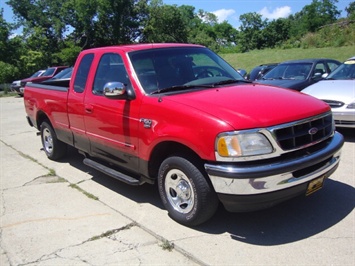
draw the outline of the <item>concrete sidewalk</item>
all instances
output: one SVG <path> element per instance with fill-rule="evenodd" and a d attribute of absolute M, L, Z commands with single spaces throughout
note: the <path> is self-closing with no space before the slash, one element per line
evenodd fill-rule
<path fill-rule="evenodd" d="M 81 265 L 85 264 L 96 265 L 118 264 L 123 265 L 168 264 L 195 264 L 185 256 L 170 247 L 168 243 L 158 239 L 143 229 L 136 223 L 98 200 L 92 195 L 83 193 L 78 187 L 61 178 L 54 175 L 52 171 L 33 160 L 21 154 L 13 148 L 0 141 L 1 190 L 1 265 Z"/>
<path fill-rule="evenodd" d="M 22 97 L 0 98 L 0 248 L 1 252 L 0 265 L 153 265 L 302 265 L 342 265 L 353 266 L 355 261 L 355 219 L 354 215 L 355 195 L 355 136 L 353 130 L 344 130 L 346 141 L 343 148 L 340 166 L 320 191 L 308 197 L 297 198 L 270 209 L 249 213 L 228 213 L 221 206 L 213 218 L 205 224 L 194 228 L 185 227 L 170 219 L 160 200 L 156 186 L 146 185 L 135 187 L 129 186 L 91 169 L 83 164 L 83 158 L 75 149 L 70 149 L 65 159 L 57 162 L 49 160 L 41 149 L 41 140 L 36 134 L 36 130 L 27 124 Z"/>

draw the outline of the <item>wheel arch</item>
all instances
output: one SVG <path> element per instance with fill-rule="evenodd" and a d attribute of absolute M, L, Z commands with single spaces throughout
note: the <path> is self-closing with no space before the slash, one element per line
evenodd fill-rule
<path fill-rule="evenodd" d="M 45 121 L 49 123 L 52 127 L 53 129 L 53 126 L 49 118 L 46 113 L 42 111 L 38 111 L 37 114 L 36 119 L 36 123 L 37 129 L 39 129 L 40 131 L 41 124 Z"/>
<path fill-rule="evenodd" d="M 162 162 L 167 158 L 171 156 L 180 156 L 186 159 L 195 164 L 195 165 L 202 173 L 206 173 L 203 166 L 203 160 L 197 153 L 187 146 L 178 142 L 172 141 L 164 141 L 155 146 L 150 155 L 149 160 L 148 166 L 149 176 L 154 179 L 158 176 L 159 168 Z"/>

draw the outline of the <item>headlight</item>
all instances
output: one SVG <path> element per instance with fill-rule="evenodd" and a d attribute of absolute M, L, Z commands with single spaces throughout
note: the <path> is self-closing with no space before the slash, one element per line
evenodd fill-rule
<path fill-rule="evenodd" d="M 347 109 L 355 109 L 355 102 L 353 102 L 351 103 L 347 106 Z"/>
<path fill-rule="evenodd" d="M 223 134 L 217 137 L 216 146 L 216 150 L 219 156 L 224 157 L 234 157 L 251 156 L 267 154 L 272 152 L 273 150 L 272 146 L 265 136 L 260 133 L 229 133 Z"/>

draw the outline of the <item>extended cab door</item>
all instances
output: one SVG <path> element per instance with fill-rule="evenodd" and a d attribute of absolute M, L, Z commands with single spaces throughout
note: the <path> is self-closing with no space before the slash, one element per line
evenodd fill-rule
<path fill-rule="evenodd" d="M 139 104 L 138 100 L 116 99 L 109 99 L 103 95 L 104 85 L 109 82 L 120 82 L 124 84 L 128 87 L 132 86 L 122 59 L 121 55 L 115 52 L 101 52 L 101 54 L 96 54 L 98 63 L 93 81 L 90 90 L 86 91 L 85 100 L 85 117 L 84 117 L 86 132 L 91 144 L 91 155 L 101 158 L 129 169 L 138 169 L 138 126 L 139 122 L 138 118 Z"/>
<path fill-rule="evenodd" d="M 87 152 L 90 150 L 90 145 L 88 137 L 86 136 L 84 120 L 85 111 L 84 102 L 85 91 L 90 89 L 86 88 L 90 82 L 89 78 L 90 78 L 89 74 L 94 58 L 94 53 L 86 53 L 80 54 L 75 67 L 72 75 L 73 79 L 69 89 L 68 98 L 68 117 L 70 126 L 73 136 L 73 145 L 80 150 Z"/>

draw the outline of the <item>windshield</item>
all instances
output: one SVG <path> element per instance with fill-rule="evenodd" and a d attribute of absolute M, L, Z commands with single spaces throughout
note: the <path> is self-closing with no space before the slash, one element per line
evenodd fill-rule
<path fill-rule="evenodd" d="M 129 56 L 134 69 L 141 84 L 146 93 L 150 93 L 173 87 L 186 88 L 197 87 L 206 88 L 206 85 L 218 83 L 228 80 L 237 80 L 246 81 L 238 72 L 222 59 L 207 48 L 195 47 L 179 47 L 177 48 L 172 48 L 156 49 L 131 52 Z"/>
<path fill-rule="evenodd" d="M 355 79 L 355 60 L 351 60 L 347 61 L 342 64 L 331 73 L 327 78 L 327 79 L 344 80 L 351 80 Z"/>
<path fill-rule="evenodd" d="M 30 78 L 37 77 L 41 76 L 44 72 L 44 70 L 40 70 L 34 73 L 34 74 L 30 76 Z"/>
<path fill-rule="evenodd" d="M 48 68 L 43 74 L 42 76 L 46 77 L 44 76 L 49 76 L 53 75 L 53 74 L 55 70 L 55 68 Z"/>
<path fill-rule="evenodd" d="M 262 78 L 264 79 L 288 79 L 301 80 L 305 80 L 309 75 L 312 67 L 312 63 L 295 63 L 291 64 L 281 64 L 277 66 L 269 72 Z"/>
<path fill-rule="evenodd" d="M 72 73 L 72 69 L 74 68 L 71 67 L 69 68 L 67 68 L 63 70 L 54 76 L 53 79 L 61 79 L 70 78 Z"/>

